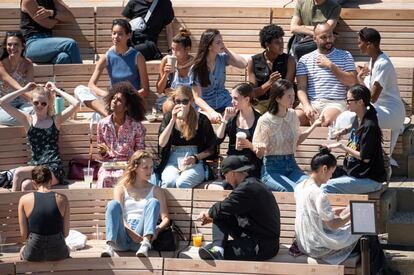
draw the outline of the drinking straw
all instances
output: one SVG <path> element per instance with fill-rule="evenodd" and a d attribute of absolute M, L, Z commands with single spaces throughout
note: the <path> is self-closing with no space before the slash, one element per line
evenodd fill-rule
<path fill-rule="evenodd" d="M 198 231 L 196 223 L 196 218 L 194 221 L 195 232 L 197 235 Z"/>

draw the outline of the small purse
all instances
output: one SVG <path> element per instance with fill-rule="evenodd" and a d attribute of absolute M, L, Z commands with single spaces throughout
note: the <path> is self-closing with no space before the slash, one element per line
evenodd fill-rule
<path fill-rule="evenodd" d="M 169 227 L 159 233 L 157 237 L 152 243 L 152 249 L 160 252 L 161 251 L 174 251 L 178 249 L 179 244 L 180 240 L 186 240 L 186 239 L 183 233 L 179 227 L 171 220 L 170 225 Z"/>
<path fill-rule="evenodd" d="M 89 160 L 87 159 L 73 158 L 75 159 L 70 160 L 69 165 L 69 169 L 68 178 L 74 180 L 82 180 L 84 179 L 83 168 L 87 168 L 88 166 L 88 162 Z M 94 169 L 93 176 L 93 180 L 97 180 L 98 176 L 98 172 L 100 167 L 100 163 L 94 160 L 90 160 L 90 167 Z"/>

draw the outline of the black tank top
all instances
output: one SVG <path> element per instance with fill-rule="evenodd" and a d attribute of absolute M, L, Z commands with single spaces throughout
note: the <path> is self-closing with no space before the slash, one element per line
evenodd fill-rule
<path fill-rule="evenodd" d="M 34 192 L 34 206 L 31 214 L 28 219 L 29 225 L 29 233 L 34 233 L 45 236 L 57 234 L 63 232 L 63 218 L 58 208 L 56 201 L 55 192 L 40 193 L 42 192 Z"/>
<path fill-rule="evenodd" d="M 32 19 L 29 14 L 22 11 L 21 12 L 20 28 L 25 38 L 26 39 L 33 35 L 34 34 L 43 34 L 52 35 L 52 30 L 41 26 Z M 56 11 L 55 7 L 54 0 L 36 0 L 39 6 Z"/>
<path fill-rule="evenodd" d="M 276 71 L 280 73 L 283 79 L 286 79 L 287 70 L 289 55 L 285 53 L 280 55 L 273 61 L 272 66 L 272 70 L 270 71 L 268 66 L 266 62 L 266 59 L 263 51 L 262 53 L 254 55 L 252 58 L 255 77 L 256 77 L 257 86 L 259 87 L 269 80 L 270 74 Z M 269 91 L 264 94 L 257 99 L 259 100 L 265 100 L 269 98 Z"/>

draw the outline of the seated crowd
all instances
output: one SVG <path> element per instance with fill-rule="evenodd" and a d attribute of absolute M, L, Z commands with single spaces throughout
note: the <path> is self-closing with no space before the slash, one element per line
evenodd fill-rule
<path fill-rule="evenodd" d="M 33 82 L 33 63 L 81 63 L 79 49 L 71 39 L 52 37 L 51 30 L 58 22 L 72 19 L 69 8 L 58 0 L 22 0 L 22 32 L 7 32 L 0 64 L 0 125 L 21 125 L 26 132 L 31 155 L 30 165 L 14 169 L 12 191 L 37 190 L 22 197 L 19 208 L 22 239 L 28 240 L 21 257 L 28 260 L 50 260 L 49 255 L 39 255 L 33 250 L 37 241 L 60 240 L 67 235 L 69 208 L 67 198 L 51 191 L 50 186 L 64 183 L 64 171 L 59 149 L 59 128 L 83 103 L 101 116 L 97 126 L 97 147 L 102 161 L 122 160 L 128 162 L 126 169 L 99 168 L 97 188 L 114 188 L 114 200 L 108 204 L 105 217 L 107 247 L 102 256 L 113 256 L 115 250 L 135 250 L 137 256 L 147 256 L 152 242 L 170 222 L 163 188 L 193 188 L 212 177 L 207 160 L 217 158 L 217 147 L 228 137 L 228 157 L 222 162 L 221 171 L 226 179 L 220 188 L 234 189 L 228 197 L 197 217 L 204 224 L 213 222 L 213 243 L 199 250 L 202 259 L 264 260 L 274 257 L 279 250 L 280 218 L 278 206 L 271 191 L 295 192 L 297 210 L 296 225 L 297 246 L 302 253 L 333 263 L 340 263 L 354 251 L 359 237 L 350 234 L 349 216 L 338 218 L 339 210 L 331 208 L 325 193 L 366 193 L 380 190 L 387 177 L 382 146 L 381 128 L 392 129 L 391 153 L 401 132 L 404 115 L 395 70 L 389 58 L 380 49 L 380 34 L 372 28 L 364 28 L 359 32 L 358 47 L 371 58 L 368 67 L 356 68 L 351 53 L 334 47 L 337 8 L 323 23 L 316 22 L 298 8 L 306 1 L 299 1 L 292 22 L 295 32 L 292 45 L 302 33 L 303 39 L 311 39 L 315 46 L 292 54 L 283 52 L 283 30 L 273 23 L 260 30 L 260 44 L 265 50 L 246 60 L 226 47 L 218 29 L 207 29 L 202 33 L 196 56 L 189 55 L 192 45 L 189 31 L 183 28 L 173 38 L 170 7 L 157 6 L 164 19 L 154 29 L 166 27 L 172 55 L 161 60 L 157 90 L 160 95 L 156 107 L 164 113 L 158 135 L 159 163 L 153 163 L 153 157 L 145 151 L 145 98 L 150 90 L 145 60 L 155 59 L 159 51 L 156 45 L 158 34 L 148 33 L 137 37 L 136 17 L 146 15 L 138 7 L 142 1 L 130 1 L 123 13 L 131 22 L 124 19 L 113 19 L 111 30 L 112 46 L 99 60 L 87 86 L 77 86 L 73 97 L 51 82 L 41 85 Z M 334 139 L 349 133 L 348 144 L 330 143 L 311 159 L 311 174 L 306 174 L 297 164 L 294 156 L 296 149 L 317 126 L 335 126 Z M 247 68 L 248 83 L 237 84 L 230 92 L 226 89 L 226 69 L 229 65 L 242 69 Z M 49 219 L 56 221 L 54 228 L 34 222 L 30 213 L 40 215 L 46 204 L 57 209 Z M 343 167 L 337 167 L 335 158 L 329 153 L 335 147 L 346 153 Z M 97 85 L 104 68 L 108 72 L 111 86 L 108 92 Z M 65 110 L 55 113 L 55 96 L 60 96 L 70 104 Z M 316 1 L 322 10 L 332 9 L 331 0 Z M 325 237 L 324 247 L 314 243 L 315 235 Z M 56 50 L 38 57 L 39 47 Z M 383 260 L 383 252 L 377 244 L 373 253 Z M 67 258 L 69 251 L 56 251 L 56 257 Z M 378 272 L 386 264 L 380 259 L 374 267 Z M 309 126 L 304 132 L 299 126 Z M 214 123 L 221 124 L 214 130 Z"/>

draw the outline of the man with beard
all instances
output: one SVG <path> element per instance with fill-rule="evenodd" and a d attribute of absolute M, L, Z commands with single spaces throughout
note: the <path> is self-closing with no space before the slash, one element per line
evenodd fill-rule
<path fill-rule="evenodd" d="M 297 76 L 298 90 L 297 95 L 299 99 L 300 103 L 296 111 L 302 126 L 312 124 L 318 117 L 322 117 L 322 126 L 327 126 L 332 124 L 338 115 L 346 109 L 346 98 L 347 88 L 357 83 L 354 59 L 351 54 L 347 51 L 334 48 L 333 43 L 335 38 L 331 26 L 327 23 L 315 25 L 314 34 L 314 40 L 317 45 L 317 50 L 305 55 L 298 60 L 296 78 Z"/>

